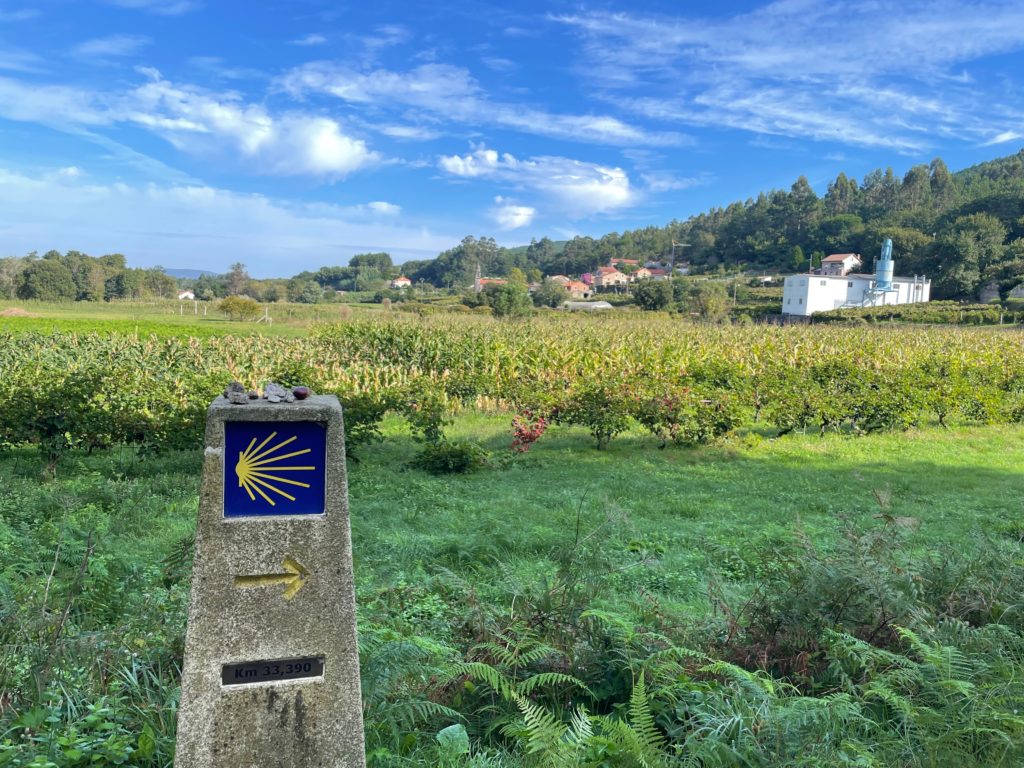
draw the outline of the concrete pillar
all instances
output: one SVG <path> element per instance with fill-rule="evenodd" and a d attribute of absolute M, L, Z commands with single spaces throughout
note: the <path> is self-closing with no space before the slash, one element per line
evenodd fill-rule
<path fill-rule="evenodd" d="M 343 431 L 341 406 L 333 396 L 315 396 L 288 404 L 256 400 L 238 406 L 219 396 L 208 409 L 203 473 L 179 715 L 175 767 L 182 768 L 363 768 L 365 763 Z"/>

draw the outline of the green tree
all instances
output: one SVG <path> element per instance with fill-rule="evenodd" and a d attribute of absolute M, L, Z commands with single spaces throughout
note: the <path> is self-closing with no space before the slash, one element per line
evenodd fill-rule
<path fill-rule="evenodd" d="M 323 299 L 323 289 L 314 281 L 300 281 L 295 284 L 289 284 L 289 298 L 293 301 L 298 303 L 313 304 L 320 303 Z"/>
<path fill-rule="evenodd" d="M 645 280 L 638 283 L 633 291 L 635 304 L 645 310 L 651 311 L 662 310 L 668 307 L 673 302 L 673 285 L 668 281 Z"/>
<path fill-rule="evenodd" d="M 528 285 L 525 273 L 517 267 L 514 267 L 508 272 L 507 279 L 509 283 L 513 283 L 522 287 L 525 289 Z"/>
<path fill-rule="evenodd" d="M 513 282 L 509 282 L 504 285 L 500 286 L 491 299 L 491 306 L 496 317 L 515 318 L 525 317 L 531 314 L 533 305 L 525 286 Z"/>
<path fill-rule="evenodd" d="M 228 295 L 240 295 L 245 293 L 250 277 L 244 264 L 240 262 L 232 264 L 230 270 L 227 274 L 225 279 Z"/>
<path fill-rule="evenodd" d="M 360 269 L 373 269 L 381 273 L 384 273 L 391 269 L 393 265 L 391 255 L 385 252 L 358 254 L 351 257 L 349 263 L 349 267 Z"/>
<path fill-rule="evenodd" d="M 976 298 L 983 274 L 997 267 L 1002 260 L 1006 251 L 1005 242 L 1006 230 L 996 218 L 988 214 L 979 213 L 957 218 L 946 232 L 940 235 L 936 243 L 936 253 L 941 271 L 935 285 L 939 298 Z"/>
<path fill-rule="evenodd" d="M 560 306 L 566 301 L 570 299 L 570 293 L 563 285 L 558 282 L 549 279 L 544 281 L 534 293 L 532 298 L 535 306 L 542 307 L 542 306 L 555 308 Z"/>
<path fill-rule="evenodd" d="M 801 247 L 798 245 L 791 248 L 791 265 L 794 271 L 798 272 L 802 270 L 807 260 Z"/>
<path fill-rule="evenodd" d="M 0 298 L 16 298 L 19 286 L 23 283 L 23 274 L 30 262 L 27 258 L 9 257 L 0 259 Z"/>
<path fill-rule="evenodd" d="M 829 186 L 824 199 L 824 207 L 827 215 L 833 216 L 852 213 L 856 204 L 858 189 L 856 181 L 848 178 L 845 173 L 840 172 L 836 178 Z"/>
<path fill-rule="evenodd" d="M 196 279 L 193 288 L 195 294 L 197 299 L 207 301 L 223 297 L 227 295 L 227 288 L 223 281 L 219 278 L 214 276 L 203 274 Z"/>
<path fill-rule="evenodd" d="M 909 169 L 905 175 L 900 189 L 899 200 L 899 209 L 904 210 L 913 210 L 924 206 L 930 201 L 931 193 L 929 169 L 927 165 L 919 164 Z"/>
<path fill-rule="evenodd" d="M 955 183 L 953 177 L 944 161 L 936 157 L 929 166 L 931 196 L 937 209 L 942 212 L 954 205 L 958 196 Z"/>
<path fill-rule="evenodd" d="M 22 283 L 18 290 L 18 298 L 48 301 L 73 301 L 77 295 L 77 289 L 70 269 L 58 259 L 50 258 L 45 258 L 41 260 L 32 262 L 22 273 Z"/>
<path fill-rule="evenodd" d="M 721 282 L 705 280 L 690 283 L 685 294 L 684 305 L 687 311 L 697 314 L 703 319 L 714 322 L 720 320 L 728 313 L 728 295 L 725 285 Z"/>

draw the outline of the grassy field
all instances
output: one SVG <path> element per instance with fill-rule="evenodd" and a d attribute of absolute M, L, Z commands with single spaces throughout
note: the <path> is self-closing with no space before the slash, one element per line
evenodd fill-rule
<path fill-rule="evenodd" d="M 640 625 L 653 622 L 680 644 L 709 648 L 708 624 L 725 609 L 739 611 L 772 564 L 817 548 L 827 561 L 849 527 L 896 539 L 918 560 L 953 551 L 969 559 L 999 547 L 1024 529 L 1020 489 L 1024 464 L 1024 426 L 936 429 L 862 437 L 793 435 L 771 440 L 749 431 L 708 447 L 663 449 L 637 429 L 598 452 L 583 429 L 555 426 L 526 454 L 512 455 L 507 416 L 466 413 L 448 430 L 453 438 L 473 438 L 491 450 L 490 466 L 472 475 L 437 477 L 409 467 L 419 447 L 396 416 L 384 422 L 385 443 L 364 447 L 348 471 L 355 566 L 365 675 L 384 641 L 418 649 L 414 668 L 382 692 L 364 680 L 371 765 L 532 765 L 513 745 L 487 748 L 479 712 L 436 681 L 444 659 L 472 658 L 475 643 L 565 610 L 569 586 L 588 611 L 610 611 Z M 0 736 L 0 765 L 79 765 L 75 760 L 29 763 L 34 755 L 63 755 L 69 742 L 89 760 L 114 763 L 119 755 L 137 765 L 167 765 L 173 744 L 174 715 L 188 585 L 188 541 L 196 519 L 200 451 L 141 457 L 131 448 L 94 454 L 72 453 L 61 460 L 54 480 L 39 482 L 45 470 L 35 452 L 20 448 L 0 457 L 0 474 L 9 479 L 0 500 L 0 554 L 6 575 L 73 586 L 74 609 L 60 637 L 44 643 L 63 604 L 30 588 L 16 595 L 18 608 L 5 607 L 9 627 L 4 686 L 32 686 L 34 665 L 51 664 L 50 705 L 37 710 L 34 740 Z M 425 694 L 465 712 L 475 753 L 444 764 L 431 734 L 459 718 L 435 714 L 404 725 L 397 741 L 373 730 L 378 707 Z M 84 580 L 74 585 L 86 547 L 90 564 Z"/>
<path fill-rule="evenodd" d="M 212 336 L 261 334 L 271 336 L 303 336 L 311 324 L 317 322 L 336 322 L 350 316 L 380 311 L 380 305 L 331 303 L 318 305 L 279 303 L 267 305 L 273 322 L 231 321 L 218 310 L 216 302 L 200 302 L 164 300 L 97 302 L 49 302 L 0 300 L 0 330 L 49 332 L 56 331 L 84 333 L 93 332 L 116 332 L 146 335 L 207 337 Z"/>
<path fill-rule="evenodd" d="M 265 339 L 266 326 L 176 314 L 172 305 L 37 305 L 32 317 L 0 316 L 0 392 L 7 403 L 0 420 L 0 768 L 52 768 L 118 764 L 166 768 L 171 765 L 199 479 L 203 412 L 231 376 L 255 387 L 269 379 L 306 383 L 345 402 L 352 445 L 349 480 L 368 762 L 375 767 L 504 768 L 682 766 L 976 768 L 1024 765 L 1024 440 L 1024 381 L 1019 334 L 1004 329 L 726 328 L 682 324 L 664 317 L 542 318 L 516 324 L 476 316 L 363 315 L 342 305 L 299 307 Z M 512 419 L 543 413 L 554 422 L 526 454 L 512 451 Z M 487 456 L 474 473 L 439 475 L 422 471 L 424 456 L 475 457 Z M 102 334 L 17 333 L 57 328 Z M 674 445 L 668 428 L 688 429 Z M 455 739 L 434 738 L 453 726 Z"/>

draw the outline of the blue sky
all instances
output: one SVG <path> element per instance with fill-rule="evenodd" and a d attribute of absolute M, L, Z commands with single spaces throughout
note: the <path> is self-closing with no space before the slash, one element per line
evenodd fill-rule
<path fill-rule="evenodd" d="M 939 155 L 954 169 L 1019 150 L 1024 142 L 1024 2 L 744 2 L 518 3 L 171 0 L 36 0 L 0 4 L 0 256 L 51 249 L 125 253 L 133 266 L 195 267 L 221 271 L 240 259 L 256 277 L 283 276 L 327 264 L 344 264 L 353 253 L 387 250 L 398 260 L 432 257 L 470 233 L 515 246 L 546 235 L 555 239 L 658 225 L 792 183 L 802 173 L 820 193 L 840 170 L 856 176 L 890 165 L 899 173 Z"/>

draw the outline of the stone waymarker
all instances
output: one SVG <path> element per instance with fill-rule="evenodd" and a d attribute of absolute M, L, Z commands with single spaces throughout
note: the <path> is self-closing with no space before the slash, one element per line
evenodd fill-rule
<path fill-rule="evenodd" d="M 218 396 L 207 415 L 206 443 L 179 714 L 176 768 L 362 768 L 365 764 L 341 405 L 334 397 L 314 396 L 300 402 L 272 404 L 262 399 L 238 406 Z"/>

